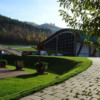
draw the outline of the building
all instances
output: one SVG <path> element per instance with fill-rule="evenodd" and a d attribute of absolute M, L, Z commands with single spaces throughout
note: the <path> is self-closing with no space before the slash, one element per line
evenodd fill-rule
<path fill-rule="evenodd" d="M 89 43 L 84 42 L 84 39 L 90 36 L 81 35 L 78 33 L 79 32 L 74 30 L 73 32 L 73 29 L 63 29 L 61 30 L 60 30 L 55 33 L 47 39 L 39 44 L 38 47 L 38 49 L 47 51 L 49 55 L 50 54 L 55 53 L 53 54 L 61 53 L 67 56 L 78 56 L 83 57 L 94 56 L 98 57 L 100 53 L 100 51 L 96 51 L 96 49 L 92 49 L 89 44 Z M 96 45 L 98 44 L 97 42 L 97 38 L 94 37 L 91 41 Z M 74 34 L 75 33 L 77 34 Z"/>

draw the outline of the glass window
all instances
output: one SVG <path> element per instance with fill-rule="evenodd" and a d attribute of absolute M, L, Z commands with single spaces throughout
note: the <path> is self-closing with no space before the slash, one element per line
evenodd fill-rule
<path fill-rule="evenodd" d="M 63 54 L 67 52 L 68 53 L 71 55 L 74 54 L 74 35 L 71 33 L 66 32 L 66 33 L 59 34 L 58 37 L 58 45 L 57 42 L 57 38 L 55 37 L 44 44 L 44 49 L 47 50 L 48 54 L 49 52 L 54 53 L 55 52 L 56 53 L 56 46 L 59 46 L 57 48 L 58 48 L 57 52 L 62 53 L 63 53 Z"/>

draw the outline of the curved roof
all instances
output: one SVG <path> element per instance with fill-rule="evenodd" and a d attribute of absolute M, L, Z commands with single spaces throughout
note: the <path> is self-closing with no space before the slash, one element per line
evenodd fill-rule
<path fill-rule="evenodd" d="M 45 46 L 43 46 L 45 42 L 49 41 L 51 39 L 61 33 L 67 31 L 71 31 L 79 33 L 79 30 L 71 29 L 72 28 L 68 28 L 66 29 L 62 29 L 56 32 L 48 38 L 39 44 L 37 48 L 41 50 L 43 50 L 43 47 Z M 91 35 L 85 36 L 87 35 L 80 35 L 80 42 L 84 42 L 84 39 L 89 37 Z M 94 43 L 97 43 L 97 38 L 95 37 L 92 39 L 90 40 Z"/>
<path fill-rule="evenodd" d="M 37 48 L 41 50 L 43 50 L 43 44 L 51 39 L 62 32 L 73 30 L 74 29 L 68 28 L 70 29 L 62 29 L 56 32 L 48 38 L 39 44 Z"/>
<path fill-rule="evenodd" d="M 84 39 L 90 37 L 90 35 L 85 36 L 87 35 L 80 35 L 80 41 L 83 42 L 84 42 Z M 89 41 L 92 41 L 94 43 L 98 43 L 97 40 L 97 38 L 96 37 L 92 37 L 94 38 Z"/>

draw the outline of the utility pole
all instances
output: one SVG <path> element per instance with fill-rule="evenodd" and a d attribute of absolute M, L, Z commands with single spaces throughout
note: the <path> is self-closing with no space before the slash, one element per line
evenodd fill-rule
<path fill-rule="evenodd" d="M 1 64 L 2 56 L 2 51 L 0 51 L 0 66 L 1 68 Z"/>
<path fill-rule="evenodd" d="M 40 50 L 38 48 L 39 55 L 39 59 L 38 60 L 40 66 L 41 57 L 40 54 Z"/>
<path fill-rule="evenodd" d="M 34 47 L 35 46 L 30 47 L 33 48 L 37 50 L 38 50 L 39 57 L 38 61 L 40 66 L 41 58 L 40 50 Z"/>

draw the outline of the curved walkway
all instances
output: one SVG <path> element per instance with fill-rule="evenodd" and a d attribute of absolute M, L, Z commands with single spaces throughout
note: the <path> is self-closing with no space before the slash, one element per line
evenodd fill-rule
<path fill-rule="evenodd" d="M 22 100 L 98 100 L 96 99 L 100 98 L 100 58 L 87 58 L 93 61 L 93 64 L 85 71 L 79 74 L 74 77 L 73 77 L 68 80 L 67 80 L 64 82 L 55 86 L 51 86 L 47 88 L 46 88 L 40 92 L 35 93 L 26 97 L 19 99 Z"/>

